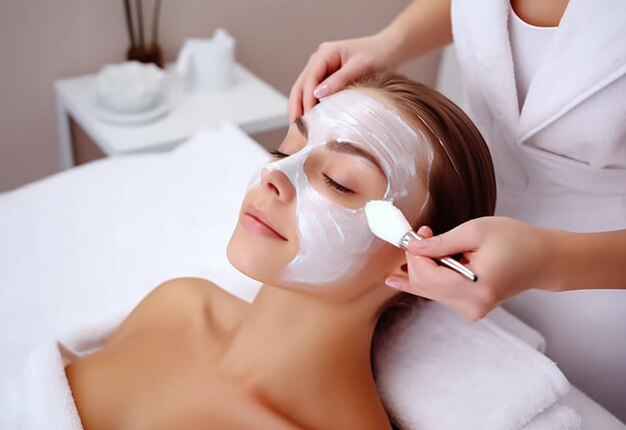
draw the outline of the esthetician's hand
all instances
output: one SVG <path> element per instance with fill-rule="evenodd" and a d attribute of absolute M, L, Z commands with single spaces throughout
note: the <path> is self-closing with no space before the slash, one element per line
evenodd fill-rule
<path fill-rule="evenodd" d="M 390 42 L 387 38 L 386 33 L 379 33 L 375 35 L 354 39 L 322 43 L 311 57 L 291 89 L 289 100 L 289 114 L 290 122 L 294 121 L 296 117 L 300 116 L 317 104 L 318 99 L 328 96 L 342 89 L 350 82 L 370 72 L 389 70 L 393 69 L 396 65 L 391 57 Z"/>
<path fill-rule="evenodd" d="M 466 319 L 474 321 L 483 317 L 491 310 L 507 299 L 529 288 L 538 288 L 549 289 L 552 279 L 546 268 L 548 255 L 547 244 L 542 230 L 512 219 L 501 217 L 484 217 L 467 222 L 446 233 L 433 237 L 429 227 L 421 227 L 417 233 L 429 240 L 411 240 L 407 254 L 408 277 L 404 278 L 395 277 L 387 279 L 387 284 L 396 283 L 395 288 L 440 302 L 454 309 Z M 446 267 L 440 266 L 431 258 L 462 254 L 461 262 L 479 276 L 477 282 L 473 282 Z"/>

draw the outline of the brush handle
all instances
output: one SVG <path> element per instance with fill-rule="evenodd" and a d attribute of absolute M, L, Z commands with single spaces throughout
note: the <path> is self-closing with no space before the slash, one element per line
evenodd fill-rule
<path fill-rule="evenodd" d="M 468 268 L 454 259 L 450 257 L 444 257 L 442 258 L 435 258 L 435 260 L 449 268 L 464 276 L 471 281 L 476 282 L 478 277 Z M 400 245 L 403 249 L 408 250 L 408 245 L 409 241 L 413 239 L 418 240 L 422 240 L 423 238 L 413 231 L 408 231 L 403 237 L 401 241 Z"/>

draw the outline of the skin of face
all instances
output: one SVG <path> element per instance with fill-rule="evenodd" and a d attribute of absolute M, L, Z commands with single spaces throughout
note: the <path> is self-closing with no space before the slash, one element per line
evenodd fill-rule
<path fill-rule="evenodd" d="M 385 279 L 395 272 L 404 270 L 404 251 L 380 241 L 374 249 L 363 254 L 360 269 L 322 288 L 311 288 L 304 284 L 285 281 L 283 276 L 285 269 L 298 254 L 300 247 L 296 216 L 307 216 L 297 213 L 297 192 L 293 184 L 282 170 L 262 168 L 254 185 L 245 196 L 241 208 L 238 222 L 227 249 L 228 258 L 233 266 L 246 275 L 266 284 L 339 301 L 349 301 L 383 284 Z M 389 182 L 381 170 L 375 163 L 378 158 L 374 151 L 367 151 L 367 146 L 360 146 L 369 156 L 360 156 L 351 151 L 339 152 L 327 144 L 311 149 L 302 168 L 310 185 L 321 197 L 342 207 L 354 210 L 363 207 L 367 201 L 384 198 Z M 306 116 L 292 124 L 278 151 L 289 156 L 304 150 L 308 146 Z M 410 197 L 411 212 L 424 206 L 427 197 L 426 186 L 419 174 L 419 185 Z M 390 102 L 375 90 L 358 89 L 379 102 L 389 106 Z M 335 264 L 348 264 L 339 256 Z M 409 122 L 404 115 L 400 115 L 405 122 Z M 275 157 L 274 163 L 283 157 Z"/>

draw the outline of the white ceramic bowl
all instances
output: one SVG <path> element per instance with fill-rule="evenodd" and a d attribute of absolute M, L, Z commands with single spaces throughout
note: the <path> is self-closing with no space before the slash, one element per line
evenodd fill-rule
<path fill-rule="evenodd" d="M 164 86 L 165 73 L 153 64 L 145 64 L 135 61 L 117 64 L 105 65 L 97 75 L 97 93 L 98 101 L 105 107 L 121 113 L 134 113 L 146 111 L 156 106 L 163 92 Z"/>

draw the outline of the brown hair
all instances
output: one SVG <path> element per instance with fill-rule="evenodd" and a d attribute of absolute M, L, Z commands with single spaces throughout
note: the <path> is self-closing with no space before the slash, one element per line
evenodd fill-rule
<path fill-rule="evenodd" d="M 413 126 L 418 128 L 429 138 L 433 152 L 433 160 L 428 179 L 429 199 L 425 211 L 414 227 L 429 225 L 435 235 L 443 233 L 471 219 L 494 214 L 496 199 L 496 190 L 494 170 L 489 150 L 480 132 L 466 114 L 450 100 L 438 92 L 422 84 L 410 80 L 404 76 L 392 73 L 377 73 L 365 76 L 351 84 L 350 88 L 366 88 L 378 91 L 398 109 L 403 113 L 413 119 Z M 380 333 L 386 330 L 396 320 L 415 304 L 417 297 L 408 293 L 400 293 L 382 307 L 372 343 L 374 351 Z"/>

